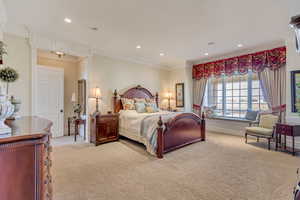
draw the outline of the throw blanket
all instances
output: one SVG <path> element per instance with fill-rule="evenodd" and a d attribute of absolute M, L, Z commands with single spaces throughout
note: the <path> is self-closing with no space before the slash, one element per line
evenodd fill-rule
<path fill-rule="evenodd" d="M 157 129 L 158 125 L 157 123 L 159 120 L 159 116 L 163 117 L 162 118 L 163 123 L 166 123 L 177 115 L 179 114 L 177 113 L 158 113 L 155 115 L 146 116 L 142 121 L 141 124 L 141 130 L 140 128 L 142 139 L 143 137 L 143 143 L 144 143 L 146 147 L 148 152 L 153 155 L 156 155 L 157 147 Z"/>

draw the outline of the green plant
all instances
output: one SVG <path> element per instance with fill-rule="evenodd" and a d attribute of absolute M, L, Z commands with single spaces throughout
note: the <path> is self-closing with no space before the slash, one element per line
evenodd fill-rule
<path fill-rule="evenodd" d="M 15 82 L 18 78 L 19 76 L 18 72 L 14 69 L 9 67 L 5 67 L 5 68 L 0 69 L 0 80 L 7 83 L 6 91 L 8 95 L 8 87 L 9 83 Z"/>

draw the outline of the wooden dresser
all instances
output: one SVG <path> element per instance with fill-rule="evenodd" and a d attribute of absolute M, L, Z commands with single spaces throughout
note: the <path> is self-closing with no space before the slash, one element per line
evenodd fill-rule
<path fill-rule="evenodd" d="M 50 131 L 52 124 L 50 121 L 36 117 L 23 117 L 17 120 L 7 120 L 6 124 L 12 128 L 12 134 L 0 135 L 0 200 L 52 200 L 52 188 L 50 170 L 51 164 L 50 151 L 51 153 L 50 138 Z"/>
<path fill-rule="evenodd" d="M 119 139 L 118 128 L 118 121 L 119 115 L 117 114 L 107 114 L 103 115 L 99 113 L 95 114 L 91 117 L 91 129 L 90 138 L 91 142 L 97 145 L 108 142 L 115 141 Z"/>

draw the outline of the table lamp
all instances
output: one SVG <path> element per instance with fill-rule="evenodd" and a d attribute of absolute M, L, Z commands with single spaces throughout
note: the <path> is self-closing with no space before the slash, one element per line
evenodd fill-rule
<path fill-rule="evenodd" d="M 96 88 L 93 88 L 92 94 L 90 98 L 95 98 L 96 100 L 96 109 L 95 113 L 98 113 L 99 111 L 99 100 L 101 97 L 101 91 L 99 87 L 94 87 Z"/>
<path fill-rule="evenodd" d="M 167 100 L 168 98 L 168 109 L 170 112 L 171 108 L 170 101 L 171 101 L 172 93 L 171 92 L 167 92 L 166 95 Z"/>

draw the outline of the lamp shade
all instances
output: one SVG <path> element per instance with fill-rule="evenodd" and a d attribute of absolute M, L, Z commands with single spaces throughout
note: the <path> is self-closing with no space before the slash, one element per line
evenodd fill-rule
<path fill-rule="evenodd" d="M 91 98 L 100 98 L 101 96 L 101 91 L 99 87 L 94 87 L 96 88 L 93 88 L 91 96 Z"/>
<path fill-rule="evenodd" d="M 172 93 L 170 92 L 168 92 L 165 94 L 166 98 L 171 98 L 172 97 Z"/>

